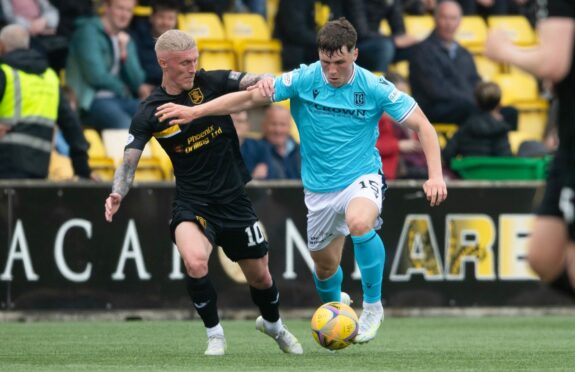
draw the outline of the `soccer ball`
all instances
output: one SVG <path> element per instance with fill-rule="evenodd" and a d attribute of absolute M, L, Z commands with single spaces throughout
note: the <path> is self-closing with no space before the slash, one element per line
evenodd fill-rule
<path fill-rule="evenodd" d="M 316 342 L 321 346 L 330 350 L 337 350 L 342 349 L 350 345 L 353 339 L 357 335 L 358 329 L 358 317 L 352 308 L 340 302 L 330 302 L 324 304 L 317 309 L 313 315 L 311 321 L 312 335 Z"/>

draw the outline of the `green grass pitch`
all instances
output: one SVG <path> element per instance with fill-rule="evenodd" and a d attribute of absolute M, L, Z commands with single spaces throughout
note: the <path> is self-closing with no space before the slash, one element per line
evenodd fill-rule
<path fill-rule="evenodd" d="M 202 324 L 198 321 L 147 321 L 115 322 L 111 321 L 0 323 L 0 371 L 291 371 L 298 370 L 321 371 L 399 371 L 403 370 L 420 371 L 518 371 L 575 370 L 575 318 L 566 316 L 550 316 L 522 317 L 438 318 L 387 318 L 376 339 L 365 345 L 354 345 L 337 352 L 328 352 L 316 345 L 312 338 L 308 322 L 303 320 L 287 320 L 287 326 L 298 336 L 304 347 L 304 356 L 284 355 L 271 339 L 255 330 L 253 321 L 223 320 L 228 346 L 227 354 L 222 357 L 207 357 L 203 355 L 206 339 Z"/>

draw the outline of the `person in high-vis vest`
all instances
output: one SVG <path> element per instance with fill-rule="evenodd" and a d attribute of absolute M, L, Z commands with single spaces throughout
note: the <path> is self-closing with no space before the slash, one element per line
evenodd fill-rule
<path fill-rule="evenodd" d="M 82 178 L 91 178 L 91 172 L 87 160 L 88 143 L 85 139 L 78 119 L 65 98 L 61 93 L 60 83 L 57 74 L 51 69 L 43 56 L 34 50 L 29 48 L 30 36 L 26 29 L 18 25 L 9 25 L 0 30 L 0 45 L 2 49 L 0 60 L 0 179 L 40 179 L 47 178 L 55 128 L 58 125 L 70 147 L 70 156 L 75 174 Z"/>

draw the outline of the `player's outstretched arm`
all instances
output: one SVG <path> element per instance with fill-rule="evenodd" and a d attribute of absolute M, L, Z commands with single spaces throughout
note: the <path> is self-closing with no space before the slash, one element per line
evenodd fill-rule
<path fill-rule="evenodd" d="M 520 48 L 514 45 L 506 31 L 499 29 L 493 30 L 489 32 L 486 43 L 485 55 L 490 58 L 499 62 L 510 63 L 541 78 L 556 81 L 562 80 L 568 72 L 571 64 L 574 32 L 575 32 L 575 22 L 569 18 L 552 17 L 541 21 L 538 26 L 537 31 L 539 42 L 535 48 Z"/>
<path fill-rule="evenodd" d="M 112 191 L 105 202 L 105 220 L 112 223 L 113 216 L 118 210 L 122 200 L 128 192 L 130 187 L 133 182 L 137 166 L 143 150 L 129 148 L 125 150 L 122 164 L 116 170 L 113 183 Z"/>
<path fill-rule="evenodd" d="M 431 206 L 436 206 L 443 202 L 447 196 L 447 188 L 443 178 L 441 160 L 441 155 L 439 143 L 436 131 L 431 124 L 420 108 L 416 107 L 414 111 L 406 120 L 405 125 L 417 132 L 425 155 L 428 169 L 429 179 L 424 183 L 423 188 L 427 198 Z"/>
<path fill-rule="evenodd" d="M 267 104 L 271 101 L 270 97 L 263 96 L 257 88 L 253 90 L 230 93 L 203 104 L 191 107 L 172 103 L 165 104 L 158 107 L 156 112 L 156 116 L 160 122 L 168 121 L 169 125 L 181 125 L 190 123 L 193 120 L 201 117 L 225 115 L 249 109 Z"/>

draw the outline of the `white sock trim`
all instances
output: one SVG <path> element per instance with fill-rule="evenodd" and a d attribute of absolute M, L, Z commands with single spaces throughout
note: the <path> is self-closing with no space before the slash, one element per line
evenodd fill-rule
<path fill-rule="evenodd" d="M 224 332 L 223 328 L 219 322 L 216 326 L 210 328 L 206 328 L 206 332 L 209 339 L 209 337 L 218 336 L 216 335 L 224 336 Z"/>

